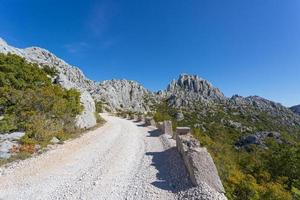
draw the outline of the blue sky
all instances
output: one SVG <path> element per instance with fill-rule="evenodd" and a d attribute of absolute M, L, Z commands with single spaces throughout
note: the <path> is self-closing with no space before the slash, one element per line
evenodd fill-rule
<path fill-rule="evenodd" d="M 257 95 L 276 101 L 288 106 L 300 103 L 300 0 L 143 0 L 107 0 L 103 1 L 87 0 L 83 1 L 65 0 L 0 0 L 0 36 L 12 45 L 19 47 L 38 46 L 48 49 L 71 64 L 79 66 L 89 78 L 94 80 L 117 79 L 124 78 L 138 81 L 151 90 L 164 89 L 168 83 L 182 72 L 196 74 L 210 81 L 228 96 L 239 94 L 244 96 Z"/>

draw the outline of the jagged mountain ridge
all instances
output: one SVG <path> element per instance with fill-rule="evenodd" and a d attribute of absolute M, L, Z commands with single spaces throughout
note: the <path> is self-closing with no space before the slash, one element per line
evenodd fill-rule
<path fill-rule="evenodd" d="M 198 114 L 197 115 L 199 119 L 204 117 L 209 113 L 218 113 L 218 110 L 221 110 L 229 116 L 232 114 L 241 116 L 248 116 L 253 121 L 252 125 L 256 123 L 260 123 L 264 120 L 268 120 L 273 123 L 282 126 L 300 126 L 300 117 L 294 113 L 288 108 L 280 104 L 263 98 L 258 96 L 254 96 L 244 97 L 237 95 L 231 97 L 227 97 L 217 88 L 207 81 L 195 75 L 181 74 L 177 80 L 173 80 L 164 91 L 159 92 L 160 99 L 165 99 L 168 105 L 179 110 L 179 114 L 182 115 L 180 111 L 185 111 L 186 113 L 193 112 L 197 110 Z M 230 118 L 228 123 L 238 124 L 241 122 L 234 122 Z M 239 128 L 243 127 L 243 129 L 249 130 L 252 128 L 244 127 L 240 123 Z M 180 117 L 181 119 L 185 116 Z"/>
<path fill-rule="evenodd" d="M 92 96 L 95 101 L 102 101 L 108 109 L 112 111 L 123 110 L 139 112 L 145 112 L 150 111 L 152 106 L 163 99 L 167 99 L 168 104 L 179 109 L 186 107 L 191 107 L 195 104 L 223 104 L 229 107 L 239 108 L 242 112 L 245 107 L 251 107 L 278 117 L 282 117 L 283 121 L 293 124 L 300 124 L 299 116 L 294 114 L 291 110 L 279 104 L 262 98 L 257 96 L 243 97 L 236 95 L 230 98 L 226 97 L 219 89 L 214 87 L 211 83 L 195 75 L 181 74 L 178 79 L 171 82 L 166 89 L 156 94 L 145 88 L 140 84 L 134 81 L 124 80 L 110 80 L 97 83 L 87 78 L 79 68 L 70 65 L 47 50 L 37 47 L 33 47 L 21 49 L 10 46 L 4 40 L 0 39 L 0 53 L 13 53 L 25 58 L 27 60 L 42 65 L 47 65 L 56 69 L 59 73 L 55 81 L 65 88 L 75 88 L 83 92 L 87 92 Z"/>
<path fill-rule="evenodd" d="M 40 66 L 47 65 L 57 70 L 58 74 L 54 79 L 55 82 L 67 89 L 74 88 L 79 90 L 84 93 L 82 100 L 83 104 L 87 103 L 86 99 L 91 100 L 90 96 L 93 96 L 96 101 L 102 101 L 110 111 L 125 110 L 140 112 L 150 111 L 149 105 L 152 105 L 153 100 L 155 101 L 155 94 L 146 89 L 140 84 L 134 81 L 122 80 L 115 80 L 105 81 L 98 83 L 87 78 L 84 74 L 78 67 L 72 66 L 45 49 L 37 47 L 32 47 L 21 49 L 8 45 L 7 42 L 0 38 L 0 53 L 8 54 L 7 53 L 15 54 L 24 58 L 28 61 L 39 65 Z M 94 101 L 85 107 L 91 108 L 94 113 L 95 110 Z M 90 118 L 93 118 L 91 113 Z"/>

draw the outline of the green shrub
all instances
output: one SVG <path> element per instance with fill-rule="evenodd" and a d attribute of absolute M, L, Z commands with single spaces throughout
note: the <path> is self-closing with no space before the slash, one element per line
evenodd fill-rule
<path fill-rule="evenodd" d="M 0 112 L 4 113 L 4 118 L 0 122 L 0 132 L 8 132 L 18 130 L 26 131 L 26 136 L 20 141 L 24 144 L 29 145 L 36 143 L 47 143 L 52 137 L 56 136 L 63 140 L 67 138 L 73 133 L 77 131 L 74 123 L 76 115 L 80 114 L 83 109 L 80 103 L 80 93 L 74 89 L 68 90 L 64 89 L 57 85 L 51 83 L 50 78 L 46 75 L 55 75 L 56 71 L 49 67 L 45 66 L 41 69 L 35 64 L 28 63 L 24 59 L 15 55 L 7 54 L 9 55 L 0 54 Z"/>
<path fill-rule="evenodd" d="M 95 106 L 96 108 L 96 112 L 98 113 L 102 113 L 103 111 L 103 103 L 101 101 L 97 101 Z"/>

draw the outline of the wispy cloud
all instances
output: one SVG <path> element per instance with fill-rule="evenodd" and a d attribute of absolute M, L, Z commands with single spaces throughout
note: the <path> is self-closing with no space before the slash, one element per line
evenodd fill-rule
<path fill-rule="evenodd" d="M 105 1 L 103 2 L 94 4 L 92 7 L 88 16 L 86 24 L 88 28 L 91 32 L 93 34 L 96 36 L 101 36 L 109 27 L 110 22 L 112 17 L 116 14 L 117 8 L 116 10 L 116 5 L 111 1 Z"/>
<path fill-rule="evenodd" d="M 78 53 L 84 51 L 88 46 L 89 45 L 85 42 L 74 42 L 76 43 L 65 44 L 63 47 L 70 53 Z"/>

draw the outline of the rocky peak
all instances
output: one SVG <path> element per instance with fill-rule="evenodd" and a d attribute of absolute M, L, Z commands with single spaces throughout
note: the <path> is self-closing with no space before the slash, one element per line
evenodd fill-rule
<path fill-rule="evenodd" d="M 226 98 L 222 92 L 217 88 L 213 87 L 213 85 L 208 81 L 198 77 L 197 75 L 181 74 L 177 80 L 173 80 L 168 86 L 166 90 L 162 94 L 168 99 L 169 103 L 174 105 L 178 107 L 189 105 L 197 101 L 208 102 L 220 102 L 226 100 Z"/>
<path fill-rule="evenodd" d="M 204 79 L 200 78 L 196 75 L 180 74 L 180 75 L 177 81 L 173 80 L 168 86 L 166 91 L 169 93 L 180 93 L 182 92 L 195 94 L 199 96 L 201 96 L 200 95 L 206 99 L 225 99 L 224 95 L 218 88 L 214 88 L 211 83 Z"/>

